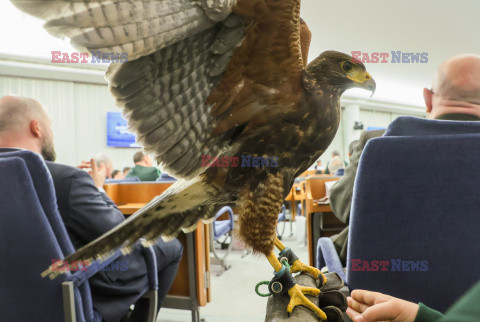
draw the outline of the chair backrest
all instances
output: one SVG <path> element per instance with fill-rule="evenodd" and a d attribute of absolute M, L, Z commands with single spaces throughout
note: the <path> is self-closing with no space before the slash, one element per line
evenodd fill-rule
<path fill-rule="evenodd" d="M 376 138 L 369 141 L 362 154 L 354 188 L 347 259 L 347 281 L 352 289 L 359 288 L 382 292 L 411 301 L 424 303 L 438 310 L 444 311 L 462 294 L 477 281 L 480 274 L 480 197 L 480 172 L 477 167 L 480 156 L 480 126 L 471 122 L 452 122 L 415 119 L 415 130 L 405 131 L 387 130 L 387 134 L 397 136 Z M 395 128 L 403 121 L 402 129 L 410 128 L 406 121 L 396 119 Z M 475 128 L 477 134 L 462 134 L 462 127 L 471 131 Z M 445 135 L 445 125 L 449 129 Z"/>
<path fill-rule="evenodd" d="M 105 184 L 110 183 L 121 183 L 136 182 L 140 182 L 141 180 L 137 177 L 126 177 L 122 179 L 107 179 L 105 180 Z"/>
<path fill-rule="evenodd" d="M 6 265 L 1 266 L 0 276 L 8 276 L 8 279 L 1 279 L 1 283 L 9 284 L 0 286 L 1 290 L 16 290 L 15 296 L 7 292 L 0 292 L 0 316 L 4 317 L 4 309 L 8 310 L 5 314 L 13 314 L 15 320 L 56 321 L 63 320 L 63 313 L 61 283 L 71 277 L 70 273 L 62 274 L 52 281 L 47 278 L 42 278 L 39 274 L 52 264 L 51 259 L 63 259 L 65 254 L 74 253 L 74 248 L 67 233 L 57 208 L 55 192 L 51 176 L 42 158 L 31 151 L 1 148 L 0 159 L 4 167 L 0 170 L 0 190 L 2 207 L 0 209 L 1 231 L 0 256 L 5 259 L 9 259 Z M 74 288 L 75 296 L 76 316 L 79 321 L 93 321 L 99 318 L 98 312 L 94 312 L 91 299 L 91 293 L 88 283 L 83 283 Z M 32 319 L 21 318 L 17 310 Z M 62 314 L 60 319 L 52 318 L 57 314 Z M 14 242 L 20 235 L 21 243 Z M 21 304 L 29 309 L 23 311 Z M 57 311 L 54 306 L 60 307 Z M 23 264 L 19 268 L 18 263 Z"/>
<path fill-rule="evenodd" d="M 66 255 L 73 253 L 75 251 L 58 211 L 55 191 L 51 176 L 42 158 L 37 154 L 27 150 L 6 148 L 0 148 L 0 158 L 5 158 L 18 157 L 23 159 L 29 173 L 34 175 L 31 176 L 32 181 L 35 192 L 36 192 L 43 211 L 50 224 L 59 243 L 62 252 Z"/>
<path fill-rule="evenodd" d="M 384 136 L 412 136 L 435 135 L 447 135 L 476 133 L 480 133 L 480 122 L 463 121 L 433 120 L 407 116 L 403 116 L 397 118 L 390 124 L 385 133 Z"/>
<path fill-rule="evenodd" d="M 0 158 L 0 202 L 2 206 L 0 210 L 0 254 L 3 263 L 0 267 L 0 315 L 4 321 L 63 321 L 63 308 L 61 284 L 65 279 L 65 274 L 54 280 L 45 279 L 40 276 L 41 272 L 51 265 L 51 259 L 63 259 L 63 254 L 43 210 L 34 188 L 33 182 L 25 163 L 20 157 Z"/>
<path fill-rule="evenodd" d="M 156 180 L 157 182 L 170 181 L 175 181 L 178 179 L 176 179 L 173 177 L 172 177 L 166 173 L 161 173 L 160 177 Z"/>
<path fill-rule="evenodd" d="M 313 200 L 320 199 L 326 196 L 326 191 L 325 182 L 333 181 L 337 181 L 341 178 L 340 177 L 330 176 L 325 175 L 321 176 L 316 176 L 310 177 L 306 179 L 305 192 L 307 194 L 313 198 Z"/>

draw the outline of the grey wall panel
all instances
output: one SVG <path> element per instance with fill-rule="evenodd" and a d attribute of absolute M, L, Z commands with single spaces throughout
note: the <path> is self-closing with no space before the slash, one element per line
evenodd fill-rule
<path fill-rule="evenodd" d="M 133 154 L 139 150 L 138 148 L 107 148 L 106 135 L 107 131 L 106 124 L 107 111 L 121 111 L 115 105 L 106 85 L 75 84 L 74 103 L 74 111 L 76 120 L 77 143 L 77 151 L 79 159 L 85 159 L 100 153 L 104 153 L 111 157 L 114 167 L 118 169 L 133 165 Z"/>
<path fill-rule="evenodd" d="M 39 100 L 47 109 L 52 120 L 55 145 L 59 162 L 70 165 L 76 165 L 83 159 L 88 159 L 99 153 L 105 153 L 111 157 L 116 168 L 133 165 L 132 156 L 139 149 L 127 148 L 107 148 L 106 139 L 106 111 L 120 111 L 115 106 L 106 85 L 78 83 L 63 81 L 57 81 L 29 78 L 0 76 L 0 96 L 11 94 L 29 97 Z"/>
<path fill-rule="evenodd" d="M 64 82 L 21 78 L 3 77 L 0 77 L 0 95 L 2 96 L 10 94 L 34 98 L 41 102 L 47 109 L 51 119 L 54 136 L 55 147 L 57 151 L 58 161 L 67 164 L 75 164 L 76 156 L 75 141 L 76 143 L 76 136 L 74 131 L 76 124 L 73 111 L 73 98 L 74 84 L 70 82 Z"/>

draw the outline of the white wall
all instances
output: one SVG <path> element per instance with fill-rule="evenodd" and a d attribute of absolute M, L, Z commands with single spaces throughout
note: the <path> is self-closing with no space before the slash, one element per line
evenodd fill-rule
<path fill-rule="evenodd" d="M 324 167 L 330 159 L 332 150 L 338 150 L 342 158 L 348 162 L 348 147 L 351 142 L 359 138 L 362 130 L 353 130 L 355 121 L 362 123 L 364 127 L 363 132 L 369 127 L 386 127 L 399 116 L 408 116 L 425 117 L 425 113 L 423 109 L 418 107 L 396 104 L 385 102 L 376 102 L 352 99 L 353 98 L 346 98 L 342 100 L 342 110 L 340 126 L 334 139 L 321 158 Z"/>
<path fill-rule="evenodd" d="M 1 75 L 4 69 L 0 69 L 0 96 L 11 94 L 29 97 L 39 100 L 48 110 L 53 123 L 54 140 L 59 162 L 70 165 L 76 165 L 83 159 L 89 159 L 99 153 L 105 153 L 111 157 L 113 161 L 114 168 L 118 169 L 133 165 L 132 156 L 139 149 L 131 148 L 108 148 L 106 144 L 106 111 L 120 111 L 114 104 L 113 100 L 108 91 L 106 84 L 91 83 L 91 84 L 76 81 L 54 80 L 36 78 L 34 69 L 29 77 L 9 76 Z M 52 75 L 52 78 L 59 78 L 58 75 Z"/>

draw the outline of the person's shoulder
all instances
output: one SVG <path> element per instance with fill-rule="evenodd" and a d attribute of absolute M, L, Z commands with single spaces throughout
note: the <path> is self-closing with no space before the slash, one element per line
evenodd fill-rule
<path fill-rule="evenodd" d="M 373 130 L 369 131 L 366 131 L 362 132 L 359 139 L 357 144 L 355 148 L 357 150 L 363 150 L 363 149 L 366 144 L 370 139 L 382 136 L 385 132 L 385 130 Z"/>
<path fill-rule="evenodd" d="M 127 177 L 132 177 L 136 176 L 138 170 L 138 166 L 136 164 L 134 167 L 130 169 L 126 176 Z"/>
<path fill-rule="evenodd" d="M 369 139 L 382 136 L 385 132 L 386 130 L 384 129 L 380 129 L 382 130 L 376 130 L 366 131 L 362 133 L 362 137 L 366 140 L 370 140 Z"/>
<path fill-rule="evenodd" d="M 150 171 L 154 173 L 159 173 L 160 171 L 158 168 L 154 167 L 150 167 L 148 168 L 149 170 Z"/>
<path fill-rule="evenodd" d="M 74 167 L 58 163 L 47 161 L 46 160 L 46 164 L 52 176 L 53 177 L 62 178 L 64 179 L 78 177 L 89 176 L 88 173 L 76 167 Z"/>

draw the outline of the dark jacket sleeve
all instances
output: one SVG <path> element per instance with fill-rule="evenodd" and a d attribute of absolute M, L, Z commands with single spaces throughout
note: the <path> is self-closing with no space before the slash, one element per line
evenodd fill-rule
<path fill-rule="evenodd" d="M 98 190 L 89 174 L 83 171 L 79 171 L 71 178 L 70 191 L 68 199 L 70 221 L 69 226 L 85 241 L 90 242 L 116 226 L 124 220 L 124 216 L 116 207 L 109 197 L 104 193 Z"/>
<path fill-rule="evenodd" d="M 80 247 L 92 241 L 117 225 L 124 220 L 124 216 L 118 209 L 110 198 L 104 193 L 98 190 L 89 174 L 84 171 L 77 168 L 51 163 L 47 163 L 54 182 L 59 210 L 68 232 L 76 248 Z"/>

